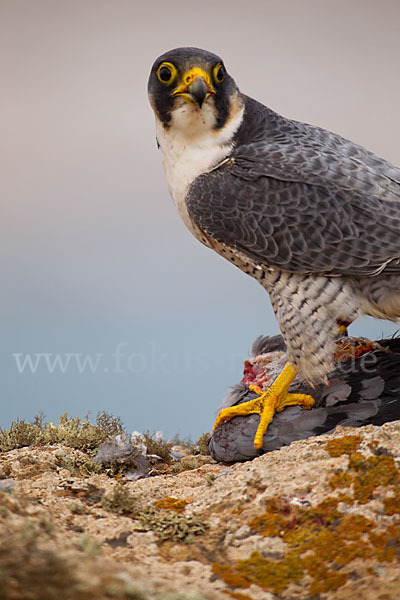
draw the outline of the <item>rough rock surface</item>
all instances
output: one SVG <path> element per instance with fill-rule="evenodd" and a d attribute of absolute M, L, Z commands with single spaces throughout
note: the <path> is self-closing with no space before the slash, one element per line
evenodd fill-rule
<path fill-rule="evenodd" d="M 154 476 L 134 482 L 91 472 L 90 463 L 82 452 L 61 446 L 27 447 L 2 453 L 0 459 L 0 597 L 6 600 L 88 599 L 125 598 L 140 600 L 223 600 L 231 597 L 240 600 L 307 600 L 311 599 L 330 600 L 394 600 L 400 598 L 400 420 L 380 427 L 339 428 L 334 435 L 317 437 L 295 443 L 249 462 L 226 467 L 205 456 L 196 457 L 197 468 Z"/>

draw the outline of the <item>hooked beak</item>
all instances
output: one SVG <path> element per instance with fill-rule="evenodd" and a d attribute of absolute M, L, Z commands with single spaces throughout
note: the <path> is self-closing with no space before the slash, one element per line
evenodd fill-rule
<path fill-rule="evenodd" d="M 215 90 L 211 84 L 210 79 L 207 73 L 201 69 L 195 68 L 183 75 L 183 83 L 171 94 L 174 96 L 179 95 L 187 102 L 197 106 L 201 108 L 203 104 L 211 94 L 215 94 Z"/>
<path fill-rule="evenodd" d="M 197 77 L 188 87 L 188 92 L 191 97 L 196 103 L 201 108 L 204 101 L 210 92 L 206 83 L 202 77 Z"/>

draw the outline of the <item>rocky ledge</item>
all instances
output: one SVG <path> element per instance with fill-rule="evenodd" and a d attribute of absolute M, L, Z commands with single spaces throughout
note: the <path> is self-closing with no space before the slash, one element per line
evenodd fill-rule
<path fill-rule="evenodd" d="M 87 453 L 59 444 L 23 447 L 2 452 L 0 456 L 0 597 L 5 600 L 85 600 L 109 598 L 144 600 L 273 600 L 343 600 L 394 600 L 400 598 L 400 475 L 400 424 L 399 420 L 379 427 L 338 428 L 335 433 L 297 442 L 248 462 L 225 466 L 204 455 L 187 456 L 155 475 L 132 482 L 119 474 L 100 472 Z"/>

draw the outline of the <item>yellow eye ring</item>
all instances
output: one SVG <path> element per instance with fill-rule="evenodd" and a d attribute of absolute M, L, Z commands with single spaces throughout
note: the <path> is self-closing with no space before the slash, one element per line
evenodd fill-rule
<path fill-rule="evenodd" d="M 171 63 L 167 62 L 162 62 L 160 66 L 158 67 L 157 72 L 157 76 L 160 82 L 166 85 L 170 85 L 173 82 L 177 75 L 177 70 L 175 66 Z"/>
<path fill-rule="evenodd" d="M 214 67 L 213 72 L 214 79 L 217 83 L 221 83 L 224 77 L 224 69 L 221 63 L 219 63 Z"/>

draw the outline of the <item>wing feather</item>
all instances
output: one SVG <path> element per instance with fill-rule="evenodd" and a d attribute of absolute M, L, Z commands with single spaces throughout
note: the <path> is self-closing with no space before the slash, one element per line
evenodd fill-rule
<path fill-rule="evenodd" d="M 381 158 L 340 137 L 315 127 L 297 123 L 278 117 L 291 126 L 277 128 L 271 142 L 266 135 L 261 141 L 237 145 L 231 156 L 233 160 L 195 179 L 188 190 L 187 205 L 191 217 L 198 226 L 218 242 L 243 253 L 256 263 L 293 272 L 368 276 L 384 271 L 389 274 L 400 273 L 400 171 Z"/>

